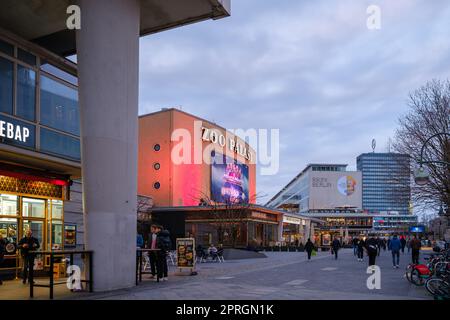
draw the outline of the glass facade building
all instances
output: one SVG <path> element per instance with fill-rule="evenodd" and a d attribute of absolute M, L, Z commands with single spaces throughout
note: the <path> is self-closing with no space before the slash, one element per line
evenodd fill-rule
<path fill-rule="evenodd" d="M 365 153 L 357 157 L 357 169 L 362 172 L 363 186 L 363 208 L 371 212 L 386 212 L 397 213 L 403 215 L 410 214 L 411 193 L 410 186 L 410 160 L 409 156 L 405 154 L 387 153 Z"/>
<path fill-rule="evenodd" d="M 68 72 L 48 62 L 38 54 L 26 50 L 18 45 L 9 42 L 0 38 L 0 138 L 2 143 L 16 146 L 74 161 L 80 161 L 80 123 L 76 75 Z"/>

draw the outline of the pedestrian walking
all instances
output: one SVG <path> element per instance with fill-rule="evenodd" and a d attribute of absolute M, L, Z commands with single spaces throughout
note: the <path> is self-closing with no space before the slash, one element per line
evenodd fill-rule
<path fill-rule="evenodd" d="M 380 256 L 381 248 L 382 243 L 380 242 L 382 242 L 380 238 L 378 236 L 377 239 L 377 255 Z"/>
<path fill-rule="evenodd" d="M 358 247 L 359 239 L 355 237 L 355 239 L 354 237 L 352 241 L 353 247 L 353 252 L 356 257 L 358 253 Z"/>
<path fill-rule="evenodd" d="M 419 258 L 421 246 L 421 241 L 415 236 L 414 236 L 410 243 L 412 254 L 412 263 L 415 264 L 419 264 Z"/>
<path fill-rule="evenodd" d="M 34 266 L 34 255 L 30 254 L 30 250 L 31 251 L 37 250 L 40 246 L 38 239 L 32 236 L 32 232 L 30 228 L 26 232 L 26 236 L 19 241 L 18 246 L 21 250 L 21 254 L 24 261 L 23 266 L 23 284 L 26 284 L 28 278 L 29 272 Z"/>
<path fill-rule="evenodd" d="M 399 268 L 400 251 L 402 247 L 401 239 L 400 241 L 397 236 L 398 235 L 394 235 L 393 239 L 391 240 L 389 250 L 391 251 L 392 255 L 393 267 L 395 268 Z"/>
<path fill-rule="evenodd" d="M 375 265 L 376 261 L 377 253 L 377 241 L 374 237 L 370 237 L 366 242 L 366 246 L 367 254 L 369 258 L 369 266 Z"/>
<path fill-rule="evenodd" d="M 401 249 L 403 255 L 404 253 L 407 241 L 406 240 L 403 235 L 400 240 L 401 244 Z"/>
<path fill-rule="evenodd" d="M 358 261 L 362 262 L 364 257 L 364 249 L 366 245 L 364 240 L 365 239 L 361 238 L 358 240 L 357 247 L 358 257 Z"/>
<path fill-rule="evenodd" d="M 308 260 L 311 260 L 311 256 L 314 249 L 314 244 L 310 241 L 312 240 L 308 239 L 304 247 L 305 251 L 307 252 Z"/>
<path fill-rule="evenodd" d="M 408 254 L 410 253 L 411 249 L 411 239 L 408 237 L 406 244 L 407 250 L 408 250 Z"/>
<path fill-rule="evenodd" d="M 337 237 L 333 240 L 332 245 L 332 253 L 334 253 L 336 261 L 338 258 L 338 252 L 341 247 L 341 245 L 340 241 Z"/>

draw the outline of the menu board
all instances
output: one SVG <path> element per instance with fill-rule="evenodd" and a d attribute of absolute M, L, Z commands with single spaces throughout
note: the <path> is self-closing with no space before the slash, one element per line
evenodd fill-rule
<path fill-rule="evenodd" d="M 177 260 L 177 267 L 180 268 L 193 268 L 195 264 L 195 239 L 193 238 L 180 238 L 176 240 Z"/>
<path fill-rule="evenodd" d="M 64 227 L 64 243 L 65 247 L 76 247 L 77 242 L 76 241 L 76 237 L 77 229 L 76 225 L 74 225 L 66 224 Z"/>

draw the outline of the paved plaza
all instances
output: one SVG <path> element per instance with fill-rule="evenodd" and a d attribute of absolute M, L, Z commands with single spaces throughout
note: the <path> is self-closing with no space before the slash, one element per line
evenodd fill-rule
<path fill-rule="evenodd" d="M 169 276 L 169 281 L 157 283 L 150 280 L 145 280 L 137 287 L 127 290 L 122 290 L 108 293 L 77 296 L 71 298 L 96 299 L 140 299 L 206 300 L 213 299 L 226 300 L 233 299 L 237 300 L 248 299 L 252 300 L 313 299 L 363 300 L 396 299 L 433 299 L 423 287 L 416 287 L 408 283 L 404 276 L 404 270 L 410 259 L 409 254 L 401 255 L 400 269 L 393 269 L 391 262 L 391 256 L 389 251 L 382 252 L 377 262 L 381 269 L 381 290 L 369 290 L 366 285 L 366 281 L 369 276 L 366 272 L 367 264 L 367 256 L 364 262 L 358 262 L 351 249 L 342 249 L 338 260 L 334 260 L 329 252 L 320 252 L 311 261 L 307 261 L 305 253 L 271 252 L 265 253 L 268 258 L 228 261 L 221 263 L 215 263 L 211 262 L 198 265 L 198 276 L 180 275 L 172 266 Z"/>

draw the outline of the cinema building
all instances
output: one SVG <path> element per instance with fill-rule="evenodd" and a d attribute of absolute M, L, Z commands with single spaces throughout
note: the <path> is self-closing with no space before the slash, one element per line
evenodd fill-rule
<path fill-rule="evenodd" d="M 152 220 L 159 222 L 171 230 L 173 238 L 189 236 L 195 237 L 198 244 L 221 243 L 227 246 L 236 246 L 245 247 L 251 244 L 266 245 L 275 244 L 281 236 L 279 228 L 283 218 L 281 211 L 268 209 L 256 205 L 256 153 L 249 144 L 217 124 L 176 109 L 163 109 L 161 111 L 141 116 L 139 122 L 138 194 L 151 197 L 154 204 L 152 211 Z"/>
<path fill-rule="evenodd" d="M 37 46 L 0 29 L 0 232 L 8 244 L 5 259 L 0 272 L 15 276 L 21 264 L 17 248 L 18 241 L 24 234 L 27 229 L 31 229 L 41 245 L 41 250 L 72 248 L 82 244 L 82 233 L 77 234 L 77 227 L 82 230 L 82 212 L 73 214 L 70 209 L 71 188 L 78 189 L 78 184 L 72 181 L 81 177 L 80 160 L 80 133 L 76 65 Z M 37 260 L 37 269 L 48 269 L 48 260 Z"/>

